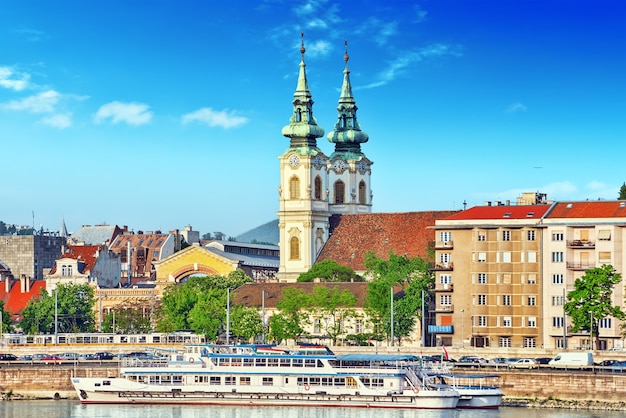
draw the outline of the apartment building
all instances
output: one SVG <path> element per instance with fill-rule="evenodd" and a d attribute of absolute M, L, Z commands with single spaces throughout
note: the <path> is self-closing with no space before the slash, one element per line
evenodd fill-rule
<path fill-rule="evenodd" d="M 597 333 L 600 339 L 596 345 L 588 330 L 571 333 L 571 321 L 563 312 L 567 294 L 573 290 L 575 281 L 584 275 L 587 270 L 609 264 L 620 274 L 624 275 L 625 253 L 622 234 L 626 225 L 626 201 L 588 201 L 517 205 L 495 203 L 471 208 L 437 221 L 435 225 L 435 324 L 429 326 L 429 332 L 438 345 L 459 346 L 564 349 L 600 349 L 623 348 L 622 323 L 615 318 L 599 318 Z M 626 309 L 624 283 L 620 283 L 613 288 L 613 304 Z M 525 199 L 530 203 L 546 200 Z"/>

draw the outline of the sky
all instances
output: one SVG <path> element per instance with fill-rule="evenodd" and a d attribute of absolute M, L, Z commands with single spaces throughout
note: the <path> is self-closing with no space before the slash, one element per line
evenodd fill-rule
<path fill-rule="evenodd" d="M 278 217 L 279 156 L 290 144 L 280 131 L 289 121 L 299 68 L 301 32 L 304 36 L 306 69 L 318 124 L 329 134 L 337 120 L 337 105 L 343 76 L 345 40 L 348 45 L 350 75 L 361 127 L 370 137 L 361 149 L 372 162 L 373 212 L 403 212 L 460 209 L 498 200 L 514 202 L 524 192 L 542 192 L 555 201 L 616 199 L 626 176 L 626 2 L 622 0 L 457 0 L 389 1 L 273 0 L 216 2 L 200 0 L 0 0 L 0 221 L 58 231 L 63 220 L 71 233 L 84 225 L 125 225 L 135 231 L 168 231 L 190 225 L 195 230 L 236 236 Z M 327 156 L 334 150 L 325 137 L 317 144 Z"/>

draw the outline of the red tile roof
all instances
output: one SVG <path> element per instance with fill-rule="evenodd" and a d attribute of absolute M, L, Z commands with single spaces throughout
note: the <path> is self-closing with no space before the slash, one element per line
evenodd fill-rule
<path fill-rule="evenodd" d="M 83 274 L 88 271 L 91 271 L 95 265 L 99 251 L 104 249 L 104 246 L 94 245 L 68 245 L 64 253 L 59 258 L 57 261 L 63 259 L 72 259 L 80 261 L 79 266 L 82 269 L 79 273 Z M 56 274 L 56 261 L 55 264 L 49 274 Z"/>
<path fill-rule="evenodd" d="M 547 218 L 626 218 L 626 201 L 582 201 L 578 202 L 560 202 L 556 204 L 552 210 L 548 213 Z"/>
<path fill-rule="evenodd" d="M 22 292 L 20 280 L 10 279 L 11 285 L 9 292 L 6 292 L 6 283 L 4 282 L 0 283 L 0 299 L 4 301 L 6 310 L 10 312 L 13 320 L 17 319 L 30 300 L 39 297 L 41 289 L 46 289 L 46 284 L 45 280 L 31 280 L 28 292 Z"/>
<path fill-rule="evenodd" d="M 329 259 L 358 271 L 365 271 L 364 258 L 367 251 L 372 250 L 378 257 L 386 259 L 391 251 L 398 255 L 406 255 L 410 257 L 427 257 L 428 243 L 434 240 L 434 231 L 428 228 L 435 225 L 435 220 L 448 217 L 458 211 L 425 211 L 423 212 L 389 213 L 334 215 L 330 218 L 331 228 L 331 235 L 319 255 L 316 261 L 321 261 Z"/>
<path fill-rule="evenodd" d="M 446 221 L 451 220 L 485 220 L 508 219 L 540 219 L 552 205 L 521 205 L 517 206 L 505 205 L 499 205 L 497 206 L 476 206 L 454 214 L 445 218 Z"/>
<path fill-rule="evenodd" d="M 263 305 L 263 298 L 262 291 L 265 291 L 264 304 L 266 308 L 275 309 L 276 305 L 282 298 L 284 287 L 297 288 L 306 293 L 312 293 L 315 286 L 322 286 L 330 288 L 337 287 L 340 291 L 347 290 L 356 296 L 357 300 L 356 307 L 362 307 L 366 298 L 368 284 L 365 282 L 333 282 L 315 283 L 311 282 L 301 283 L 285 283 L 263 282 L 244 284 L 232 292 L 232 303 L 241 304 L 247 307 L 261 308 Z"/>

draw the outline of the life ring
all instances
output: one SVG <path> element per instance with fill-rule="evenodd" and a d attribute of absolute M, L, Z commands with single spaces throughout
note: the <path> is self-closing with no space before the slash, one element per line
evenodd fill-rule
<path fill-rule="evenodd" d="M 189 362 L 190 364 L 194 363 L 194 358 L 192 357 L 189 358 Z"/>
<path fill-rule="evenodd" d="M 413 390 L 413 392 L 417 394 L 418 392 L 419 394 L 419 389 L 418 387 L 414 387 Z"/>
<path fill-rule="evenodd" d="M 306 391 L 310 390 L 310 386 L 309 384 L 305 384 L 304 387 L 304 388 Z"/>

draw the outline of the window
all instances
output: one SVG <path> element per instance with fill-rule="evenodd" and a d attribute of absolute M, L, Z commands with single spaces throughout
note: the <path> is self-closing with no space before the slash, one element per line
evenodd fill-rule
<path fill-rule="evenodd" d="M 485 273 L 478 273 L 478 283 L 481 284 L 486 284 L 487 282 L 487 274 Z"/>
<path fill-rule="evenodd" d="M 564 282 L 564 275 L 562 274 L 552 274 L 552 284 L 563 284 Z"/>
<path fill-rule="evenodd" d="M 528 230 L 530 231 L 527 231 L 527 240 L 530 241 L 535 241 L 536 236 L 535 233 L 537 231 L 532 230 Z"/>
<path fill-rule="evenodd" d="M 509 306 L 511 305 L 511 295 L 502 295 L 502 305 Z"/>
<path fill-rule="evenodd" d="M 446 242 L 450 242 L 452 239 L 452 237 L 451 232 L 440 232 L 440 241 L 446 243 Z"/>
<path fill-rule="evenodd" d="M 536 341 L 535 337 L 524 337 L 524 341 L 523 342 L 524 348 L 536 348 Z"/>
<path fill-rule="evenodd" d="M 599 328 L 608 329 L 610 329 L 612 325 L 612 323 L 611 318 L 605 318 L 599 321 Z"/>
<path fill-rule="evenodd" d="M 527 298 L 528 306 L 536 306 L 536 296 L 528 296 Z"/>
<path fill-rule="evenodd" d="M 359 184 L 359 204 L 364 205 L 367 203 L 366 189 L 366 185 L 364 181 L 361 181 Z"/>
<path fill-rule="evenodd" d="M 502 275 L 502 282 L 505 284 L 511 284 L 512 280 L 512 276 L 510 273 L 506 273 Z"/>
<path fill-rule="evenodd" d="M 557 263 L 563 262 L 563 252 L 552 252 L 552 262 Z"/>
<path fill-rule="evenodd" d="M 487 295 L 481 294 L 482 295 L 478 295 L 478 305 L 487 305 Z"/>
<path fill-rule="evenodd" d="M 70 278 L 73 274 L 73 268 L 70 264 L 70 266 L 67 266 L 67 276 L 70 276 Z"/>
<path fill-rule="evenodd" d="M 239 385 L 250 385 L 251 380 L 250 377 L 240 377 L 239 380 Z"/>
<path fill-rule="evenodd" d="M 562 317 L 552 317 L 552 326 L 555 328 L 563 328 L 564 324 L 564 318 Z"/>
<path fill-rule="evenodd" d="M 314 182 L 314 197 L 317 201 L 322 199 L 322 181 L 320 177 L 321 176 L 316 176 Z"/>
<path fill-rule="evenodd" d="M 511 252 L 503 252 L 501 253 L 502 257 L 502 263 L 510 263 L 511 261 Z"/>
<path fill-rule="evenodd" d="M 482 327 L 486 327 L 487 325 L 487 316 L 478 316 L 478 326 Z"/>
<path fill-rule="evenodd" d="M 292 237 L 290 240 L 290 260 L 299 260 L 300 258 L 300 254 L 299 239 L 296 237 Z"/>
<path fill-rule="evenodd" d="M 265 386 L 273 386 L 273 377 L 263 377 L 262 380 L 262 385 Z"/>
<path fill-rule="evenodd" d="M 598 253 L 598 261 L 603 264 L 609 264 L 611 261 L 611 252 L 604 252 L 602 251 Z"/>
<path fill-rule="evenodd" d="M 452 276 L 449 274 L 441 274 L 440 277 L 440 281 L 439 279 L 440 284 L 451 284 L 452 282 Z"/>
<path fill-rule="evenodd" d="M 290 199 L 299 199 L 300 197 L 300 181 L 298 177 L 297 176 L 293 176 L 290 180 L 289 184 L 290 186 Z"/>
<path fill-rule="evenodd" d="M 502 231 L 502 241 L 510 241 L 511 239 L 511 231 L 504 230 L 506 231 Z"/>
<path fill-rule="evenodd" d="M 440 262 L 444 264 L 444 265 L 450 262 L 451 260 L 451 254 L 449 253 L 440 253 Z"/>
<path fill-rule="evenodd" d="M 486 262 L 486 252 L 479 252 L 478 255 L 477 261 L 480 262 Z"/>
<path fill-rule="evenodd" d="M 499 347 L 502 348 L 510 348 L 511 346 L 511 337 L 499 337 Z"/>
<path fill-rule="evenodd" d="M 64 277 L 68 275 L 67 272 L 67 267 L 68 266 L 64 265 L 62 267 L 62 276 Z"/>
<path fill-rule="evenodd" d="M 537 261 L 537 253 L 533 251 L 529 251 L 528 253 L 527 251 L 527 262 L 532 263 L 536 263 Z"/>
<path fill-rule="evenodd" d="M 598 233 L 598 239 L 602 241 L 610 241 L 611 237 L 611 231 L 609 230 L 599 230 Z"/>
<path fill-rule="evenodd" d="M 451 306 L 451 295 L 440 295 L 440 305 L 443 306 Z"/>
<path fill-rule="evenodd" d="M 321 320 L 318 318 L 317 317 L 314 321 L 314 328 L 313 332 L 319 334 L 321 331 Z"/>
<path fill-rule="evenodd" d="M 486 241 L 486 234 L 483 232 L 478 232 L 477 239 L 479 241 Z"/>
<path fill-rule="evenodd" d="M 510 316 L 506 316 L 504 317 L 503 318 L 503 322 L 502 320 L 503 327 L 511 327 L 512 325 L 512 321 Z"/>
<path fill-rule="evenodd" d="M 153 257 L 158 258 L 159 254 L 159 253 L 158 251 L 154 251 L 153 253 Z"/>
<path fill-rule="evenodd" d="M 532 273 L 527 275 L 527 283 L 530 284 L 536 284 L 536 274 Z"/>
<path fill-rule="evenodd" d="M 334 190 L 335 204 L 344 204 L 345 202 L 345 184 L 341 181 L 337 181 L 334 186 Z"/>
<path fill-rule="evenodd" d="M 537 318 L 533 316 L 529 316 L 531 317 L 528 317 L 528 327 L 535 328 L 536 328 L 537 324 Z"/>
<path fill-rule="evenodd" d="M 362 333 L 364 332 L 364 328 L 363 321 L 362 319 L 356 319 L 355 322 L 355 333 L 358 334 Z"/>
<path fill-rule="evenodd" d="M 552 241 L 564 241 L 564 234 L 560 232 L 556 232 L 558 233 L 552 233 Z"/>
<path fill-rule="evenodd" d="M 552 306 L 563 306 L 564 302 L 564 296 L 552 296 Z"/>
<path fill-rule="evenodd" d="M 221 385 L 221 377 L 219 376 L 210 376 L 210 385 Z"/>

